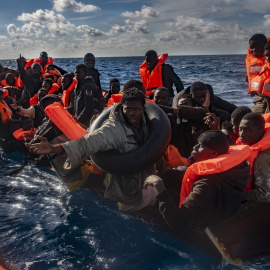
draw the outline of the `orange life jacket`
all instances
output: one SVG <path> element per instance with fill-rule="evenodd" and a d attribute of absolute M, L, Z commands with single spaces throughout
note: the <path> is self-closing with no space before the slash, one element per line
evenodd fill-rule
<path fill-rule="evenodd" d="M 146 89 L 147 89 L 155 88 L 163 86 L 162 75 L 162 64 L 164 63 L 168 56 L 168 54 L 162 54 L 158 56 L 158 61 L 156 65 L 152 71 L 151 70 L 151 74 L 149 71 L 148 68 L 146 61 L 144 61 L 140 67 L 140 74 L 142 82 Z"/>
<path fill-rule="evenodd" d="M 123 95 L 122 93 L 120 94 L 113 94 L 112 93 L 111 98 L 108 99 L 107 108 L 121 101 L 121 99 Z M 149 102 L 154 103 L 154 101 L 149 99 L 145 99 L 145 101 Z"/>
<path fill-rule="evenodd" d="M 184 201 L 192 191 L 193 184 L 198 180 L 200 176 L 207 175 L 215 174 L 224 172 L 240 164 L 248 158 L 250 154 L 250 150 L 249 146 L 243 145 L 239 145 L 235 146 L 230 146 L 228 153 L 219 156 L 215 158 L 195 163 L 190 166 L 187 170 L 184 176 L 182 183 L 180 197 L 180 208 Z"/>
<path fill-rule="evenodd" d="M 53 82 L 56 83 L 60 86 L 58 83 L 58 79 L 61 75 L 60 71 L 58 69 L 54 68 L 54 70 L 49 70 L 49 72 L 47 73 L 45 73 L 42 75 L 44 79 L 51 76 L 53 77 Z"/>
<path fill-rule="evenodd" d="M 0 109 L 1 119 L 3 124 L 7 124 L 11 120 L 12 116 L 12 112 L 8 105 L 7 104 L 3 99 L 1 102 L 0 100 Z"/>
<path fill-rule="evenodd" d="M 270 148 L 270 124 L 266 122 L 265 126 L 264 135 L 262 139 L 258 142 L 251 146 L 250 147 L 251 150 L 248 160 L 250 164 L 250 172 L 251 178 L 248 184 L 244 190 L 248 190 L 252 188 L 253 184 L 253 173 L 254 163 L 256 158 L 260 151 L 263 151 L 269 148 Z M 239 145 L 241 145 L 243 143 L 239 140 L 238 140 L 235 142 Z"/>
<path fill-rule="evenodd" d="M 87 130 L 84 129 L 78 124 L 76 122 L 72 117 L 64 108 L 61 103 L 57 102 L 46 107 L 45 112 L 46 114 L 53 122 L 70 140 L 74 140 L 78 139 L 82 137 L 88 133 Z"/>
<path fill-rule="evenodd" d="M 261 70 L 261 71 L 256 77 L 252 79 L 250 89 L 250 91 L 257 92 L 261 93 L 267 96 L 270 96 L 270 66 L 268 62 L 266 62 L 266 63 Z"/>
<path fill-rule="evenodd" d="M 58 90 L 59 86 L 57 83 L 53 83 L 51 88 L 48 92 L 48 94 L 53 94 Z"/>
<path fill-rule="evenodd" d="M 29 99 L 30 106 L 32 106 L 37 105 L 38 101 L 37 100 L 37 92 L 33 97 Z"/>
<path fill-rule="evenodd" d="M 30 130 L 24 130 L 21 128 L 13 132 L 13 137 L 19 141 L 25 140 L 24 139 L 24 134 L 30 134 L 33 132 Z M 34 129 L 34 132 L 36 132 L 36 129 Z"/>
<path fill-rule="evenodd" d="M 15 78 L 15 82 L 14 87 L 18 88 L 22 88 L 24 85 L 21 79 L 16 78 L 18 77 L 13 77 Z M 4 87 L 8 87 L 12 85 L 9 85 L 5 79 L 3 80 L 1 80 L 0 84 Z"/>
<path fill-rule="evenodd" d="M 24 68 L 25 70 L 29 69 L 34 62 L 34 59 L 28 59 L 27 61 L 26 59 L 26 64 Z"/>
<path fill-rule="evenodd" d="M 4 98 L 9 97 L 9 91 L 7 89 L 3 89 L 3 99 L 6 99 Z"/>
<path fill-rule="evenodd" d="M 41 72 L 43 75 L 46 71 L 46 68 L 48 64 L 53 64 L 53 60 L 52 57 L 48 57 L 48 59 L 46 64 L 43 68 L 40 64 L 41 68 Z M 33 61 L 33 62 L 41 64 L 41 62 L 40 58 L 35 58 Z"/>
<path fill-rule="evenodd" d="M 173 145 L 169 144 L 166 150 L 165 155 L 165 159 L 167 164 L 170 169 L 173 168 L 180 166 L 186 165 L 187 163 L 187 159 L 182 157 L 179 152 L 177 148 Z"/>
<path fill-rule="evenodd" d="M 62 96 L 62 100 L 65 108 L 69 106 L 69 98 L 70 94 L 74 89 L 78 82 L 76 78 L 73 78 L 73 80 L 71 84 L 67 89 L 68 90 L 64 90 Z"/>
<path fill-rule="evenodd" d="M 264 117 L 265 121 L 265 123 L 270 123 L 270 113 L 266 113 L 261 115 Z"/>

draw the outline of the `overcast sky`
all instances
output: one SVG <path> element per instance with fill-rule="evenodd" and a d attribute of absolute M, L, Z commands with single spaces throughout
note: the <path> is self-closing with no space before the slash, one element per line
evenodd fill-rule
<path fill-rule="evenodd" d="M 160 53 L 168 53 L 172 55 L 213 54 L 233 54 L 246 53 L 249 38 L 256 33 L 262 33 L 270 37 L 270 0 L 157 0 L 151 1 L 129 0 L 45 0 L 41 1 L 27 0 L 11 0 L 1 5 L 0 15 L 0 48 L 1 54 L 0 59 L 15 59 L 21 54 L 27 58 L 38 57 L 41 51 L 47 51 L 51 57 L 82 57 L 86 52 L 91 52 L 96 56 L 143 56 L 148 49 L 153 49 Z"/>

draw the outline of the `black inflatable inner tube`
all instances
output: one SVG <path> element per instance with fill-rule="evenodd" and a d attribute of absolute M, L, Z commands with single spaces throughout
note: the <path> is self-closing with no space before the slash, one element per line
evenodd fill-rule
<path fill-rule="evenodd" d="M 91 155 L 91 158 L 96 165 L 106 172 L 119 175 L 131 174 L 145 169 L 153 165 L 164 153 L 171 139 L 171 126 L 168 118 L 164 111 L 154 104 L 146 101 L 145 107 L 145 111 L 149 120 L 149 124 L 150 130 L 148 138 L 140 147 L 130 152 L 121 154 L 116 152 L 115 150 L 101 152 Z M 105 120 L 107 120 L 113 107 L 113 105 L 101 113 L 101 114 L 90 127 L 90 133 L 101 127 Z"/>

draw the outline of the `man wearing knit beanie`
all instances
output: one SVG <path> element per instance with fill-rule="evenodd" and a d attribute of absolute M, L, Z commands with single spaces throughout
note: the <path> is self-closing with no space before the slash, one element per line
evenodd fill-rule
<path fill-rule="evenodd" d="M 215 225 L 228 218 L 236 212 L 240 208 L 243 191 L 249 181 L 250 177 L 249 171 L 250 169 L 248 162 L 244 159 L 249 156 L 249 150 L 247 153 L 234 151 L 238 154 L 231 157 L 232 151 L 232 147 L 229 152 L 229 143 L 226 135 L 220 131 L 208 131 L 199 135 L 198 143 L 193 149 L 190 160 L 192 165 L 188 168 L 182 181 L 180 204 L 178 208 L 178 203 L 175 198 L 170 198 L 169 194 L 165 189 L 162 179 L 157 176 L 149 176 L 144 183 L 145 187 L 150 185 L 156 188 L 158 195 L 156 196 L 159 206 L 160 213 L 169 225 L 176 231 L 182 232 L 185 229 L 192 229 L 198 227 L 204 228 L 211 225 Z M 224 163 L 220 163 L 219 160 L 227 159 L 231 166 L 222 169 Z"/>

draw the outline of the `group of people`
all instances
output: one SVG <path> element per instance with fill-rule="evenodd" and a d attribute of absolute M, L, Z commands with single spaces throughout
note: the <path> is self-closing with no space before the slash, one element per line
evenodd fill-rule
<path fill-rule="evenodd" d="M 257 34 L 250 38 L 246 62 L 249 94 L 258 96 L 252 109 L 246 106 L 237 106 L 215 95 L 211 85 L 198 81 L 193 83 L 185 89 L 181 80 L 170 65 L 165 63 L 168 54 L 159 55 L 152 49 L 145 54 L 145 60 L 139 68 L 141 80 L 128 80 L 121 89 L 118 78 L 111 78 L 109 91 L 104 91 L 101 87 L 99 78 L 100 74 L 95 67 L 95 56 L 88 52 L 84 58 L 84 64 L 78 64 L 72 74 L 53 64 L 53 60 L 43 51 L 38 59 L 17 58 L 18 75 L 7 71 L 5 77 L 1 82 L 0 96 L 1 130 L 1 146 L 6 153 L 18 150 L 30 156 L 35 160 L 46 160 L 55 168 L 56 172 L 70 190 L 80 187 L 90 187 L 95 185 L 104 186 L 104 197 L 117 202 L 120 210 L 139 210 L 147 206 L 158 207 L 161 214 L 170 226 L 176 231 L 208 226 L 217 224 L 236 213 L 244 202 L 251 201 L 260 203 L 270 201 L 270 141 L 268 137 L 270 133 L 270 124 L 268 82 L 268 66 L 270 62 L 270 43 L 263 34 Z M 154 132 L 168 134 L 166 145 L 156 143 L 153 147 L 165 149 L 150 165 L 146 160 L 144 166 L 139 166 L 134 173 L 107 172 L 96 166 L 91 157 L 106 151 L 116 151 L 123 156 L 143 147 L 151 136 L 156 136 L 152 129 L 153 123 L 159 117 L 150 117 L 156 113 L 165 115 L 164 128 Z M 46 109 L 56 102 L 61 104 L 76 122 L 74 129 L 83 129 L 82 135 L 77 140 L 68 140 L 64 131 L 45 114 Z M 109 110 L 109 115 L 99 128 L 93 129 L 95 122 L 104 109 Z M 113 158 L 104 162 L 114 162 Z M 64 117 L 58 121 L 66 122 Z M 130 162 L 137 163 L 131 157 Z"/>

